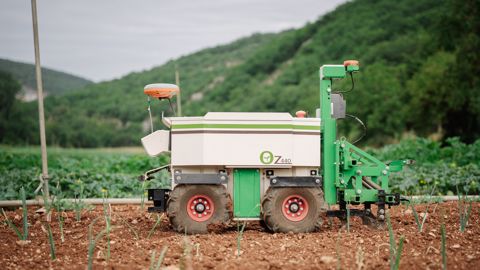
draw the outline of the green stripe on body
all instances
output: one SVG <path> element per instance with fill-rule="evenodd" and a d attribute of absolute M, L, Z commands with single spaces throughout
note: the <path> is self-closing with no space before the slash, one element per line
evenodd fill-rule
<path fill-rule="evenodd" d="M 297 125 L 287 124 L 174 124 L 171 129 L 204 129 L 208 128 L 213 129 L 217 128 L 220 129 L 286 129 L 309 130 L 320 130 L 320 126 Z"/>

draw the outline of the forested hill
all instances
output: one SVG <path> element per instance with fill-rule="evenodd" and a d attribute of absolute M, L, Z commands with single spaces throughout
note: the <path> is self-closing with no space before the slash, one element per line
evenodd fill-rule
<path fill-rule="evenodd" d="M 47 68 L 42 68 L 42 74 L 44 90 L 48 95 L 55 95 L 64 93 L 82 88 L 92 83 L 92 81 L 76 76 Z M 10 73 L 15 79 L 21 83 L 25 95 L 32 92 L 36 95 L 36 88 L 35 65 L 31 64 L 18 62 L 4 59 L 0 59 L 0 71 Z"/>
<path fill-rule="evenodd" d="M 319 102 L 318 91 L 318 70 L 321 65 L 341 63 L 346 59 L 360 59 L 361 72 L 356 75 L 355 90 L 346 95 L 348 112 L 362 118 L 368 127 L 368 137 L 362 142 L 380 144 L 401 138 L 407 131 L 420 135 L 459 136 L 466 141 L 472 141 L 480 135 L 480 94 L 479 83 L 480 19 L 478 1 L 394 0 L 356 0 L 344 4 L 310 24 L 298 29 L 267 35 L 256 35 L 225 45 L 205 50 L 183 57 L 147 71 L 129 74 L 121 79 L 90 85 L 80 91 L 57 97 L 53 96 L 46 99 L 47 130 L 49 143 L 71 146 L 98 146 L 139 145 L 139 138 L 147 133 L 146 97 L 142 93 L 143 85 L 154 82 L 174 82 L 175 65 L 180 70 L 184 115 L 196 115 L 211 111 L 279 111 L 294 112 L 303 108 L 313 114 Z M 2 138 L 4 142 L 37 143 L 37 129 L 31 117 L 35 115 L 36 106 L 23 104 L 12 109 L 18 120 L 7 129 L 17 135 Z M 343 134 L 351 138 L 356 137 L 362 129 L 352 121 L 345 120 L 340 125 Z M 165 103 L 162 108 L 154 107 L 157 128 L 161 110 L 169 110 Z M 347 80 L 333 85 L 338 89 L 349 89 L 351 83 Z M 22 124 L 29 126 L 32 132 L 18 129 Z"/>

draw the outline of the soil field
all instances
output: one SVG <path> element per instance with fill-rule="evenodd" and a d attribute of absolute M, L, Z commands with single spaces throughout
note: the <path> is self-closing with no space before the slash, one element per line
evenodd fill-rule
<path fill-rule="evenodd" d="M 171 231 L 168 221 L 165 217 L 149 237 L 149 233 L 156 221 L 158 215 L 148 213 L 133 205 L 112 206 L 112 230 L 110 234 L 110 257 L 107 261 L 107 244 L 106 237 L 100 238 L 93 253 L 94 269 L 149 269 L 151 262 L 151 254 L 154 249 L 159 256 L 162 247 L 169 246 L 162 267 L 169 269 L 320 269 L 389 269 L 389 237 L 387 229 L 379 230 L 362 224 L 360 218 L 352 218 L 349 233 L 339 220 L 325 220 L 321 231 L 307 234 L 273 234 L 264 230 L 258 222 L 247 223 L 238 251 L 239 236 L 236 223 L 218 229 L 210 234 L 185 236 Z M 430 204 L 423 232 L 419 232 L 412 212 L 404 206 L 393 207 L 390 211 L 393 228 L 397 242 L 401 236 L 406 236 L 400 265 L 400 269 L 438 269 L 442 268 L 441 243 L 441 223 L 443 218 L 446 225 L 446 248 L 448 269 L 477 269 L 480 264 L 480 231 L 479 202 L 473 205 L 469 224 L 463 233 L 459 231 L 460 224 L 457 202 L 450 202 L 437 205 Z M 80 223 L 76 221 L 74 212 L 64 212 L 64 242 L 62 242 L 58 219 L 54 212 L 51 224 L 55 241 L 57 260 L 50 260 L 50 248 L 47 233 L 43 224 L 44 216 L 35 213 L 32 206 L 29 210 L 29 243 L 20 242 L 14 231 L 6 225 L 2 216 L 0 228 L 0 264 L 2 269 L 85 269 L 87 265 L 89 239 L 88 228 L 94 219 L 98 218 L 93 227 L 96 235 L 105 228 L 102 205 L 83 213 Z M 6 212 L 10 219 L 21 229 L 21 209 Z M 426 205 L 416 205 L 417 210 L 420 214 L 425 211 Z"/>

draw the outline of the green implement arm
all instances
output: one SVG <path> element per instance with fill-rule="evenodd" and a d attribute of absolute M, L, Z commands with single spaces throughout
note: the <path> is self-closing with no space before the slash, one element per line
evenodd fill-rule
<path fill-rule="evenodd" d="M 340 204 L 340 209 L 344 208 L 346 204 L 364 204 L 369 210 L 370 204 L 378 204 L 380 209 L 384 209 L 385 204 L 390 205 L 400 204 L 400 194 L 390 194 L 389 181 L 390 173 L 402 170 L 404 165 L 412 164 L 410 160 L 399 160 L 386 164 L 350 143 L 344 138 L 337 139 L 337 119 L 343 118 L 345 114 L 345 102 L 340 94 L 333 92 L 332 85 L 333 81 L 351 76 L 359 70 L 358 62 L 350 60 L 341 65 L 325 65 L 320 68 L 320 93 L 321 141 L 321 163 L 325 201 L 329 204 Z"/>

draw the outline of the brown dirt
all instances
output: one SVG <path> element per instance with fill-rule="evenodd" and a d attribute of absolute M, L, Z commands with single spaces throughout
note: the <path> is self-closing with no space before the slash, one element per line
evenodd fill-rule
<path fill-rule="evenodd" d="M 248 223 L 244 233 L 239 257 L 237 253 L 237 226 L 233 224 L 206 235 L 185 236 L 172 231 L 166 218 L 162 221 L 149 239 L 147 237 L 156 220 L 156 215 L 147 213 L 138 206 L 112 206 L 113 215 L 111 237 L 111 258 L 106 260 L 106 238 L 100 240 L 94 251 L 94 269 L 147 269 L 150 265 L 151 251 L 156 250 L 157 257 L 163 246 L 169 246 L 163 265 L 173 269 L 181 268 L 192 269 L 334 269 L 338 266 L 345 269 L 359 268 L 368 269 L 389 269 L 389 239 L 387 230 L 377 230 L 361 224 L 360 218 L 353 218 L 349 234 L 338 220 L 333 220 L 331 226 L 326 219 L 321 232 L 305 234 L 272 234 L 266 231 L 256 222 Z M 390 211 L 397 242 L 402 234 L 406 237 L 401 263 L 401 269 L 441 269 L 441 216 L 443 212 L 447 234 L 447 253 L 448 269 L 474 269 L 480 265 L 480 203 L 474 204 L 469 225 L 464 233 L 459 232 L 459 216 L 456 202 L 442 203 L 435 210 L 432 204 L 422 233 L 418 232 L 413 215 L 402 206 L 393 207 Z M 81 222 L 76 222 L 74 212 L 66 212 L 64 230 L 65 242 L 61 242 L 57 215 L 53 215 L 51 224 L 56 247 L 57 260 L 51 261 L 47 234 L 42 228 L 43 215 L 35 214 L 32 206 L 29 210 L 29 244 L 19 245 L 17 235 L 0 218 L 0 264 L 2 269 L 43 269 L 47 268 L 60 269 L 85 269 L 87 264 L 88 236 L 88 226 L 94 219 L 102 216 L 102 207 L 98 206 L 95 210 L 83 212 Z M 10 219 L 21 229 L 21 210 L 6 212 Z M 105 221 L 100 217 L 94 227 L 95 234 L 105 228 Z M 425 204 L 416 207 L 419 212 L 425 211 Z M 139 239 L 136 239 L 132 229 L 138 233 Z"/>

